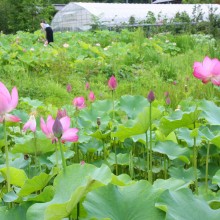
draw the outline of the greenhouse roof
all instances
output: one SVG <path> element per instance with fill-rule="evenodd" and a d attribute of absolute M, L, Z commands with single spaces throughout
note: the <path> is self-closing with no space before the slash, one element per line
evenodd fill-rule
<path fill-rule="evenodd" d="M 197 7 L 197 14 L 201 10 L 204 15 L 203 18 L 204 20 L 208 18 L 209 11 L 211 7 L 218 9 L 214 12 L 217 14 L 220 14 L 220 5 L 216 4 L 202 4 L 198 5 L 192 4 L 142 4 L 108 3 L 91 3 L 71 2 L 56 14 L 52 22 L 52 26 L 57 30 L 62 30 L 61 26 L 68 30 L 84 30 L 88 29 L 91 24 L 94 23 L 94 18 L 96 18 L 98 22 L 104 25 L 110 25 L 115 24 L 128 23 L 130 18 L 134 17 L 136 22 L 142 21 L 146 19 L 148 12 L 152 12 L 158 21 L 165 19 L 163 18 L 170 19 L 172 18 L 178 13 L 186 12 L 191 18 L 195 7 Z M 79 27 L 75 27 L 77 22 Z M 75 24 L 71 26 L 71 22 Z"/>

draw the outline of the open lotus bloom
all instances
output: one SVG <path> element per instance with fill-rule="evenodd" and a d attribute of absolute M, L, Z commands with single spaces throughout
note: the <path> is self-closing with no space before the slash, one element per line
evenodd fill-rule
<path fill-rule="evenodd" d="M 55 120 L 49 115 L 46 122 L 45 122 L 43 118 L 41 118 L 40 123 L 41 128 L 43 132 L 47 137 L 48 138 L 52 140 L 52 143 L 58 141 L 57 134 L 54 134 L 54 130 L 56 133 L 58 130 L 63 132 L 60 134 L 60 138 L 62 142 L 77 142 L 78 140 L 78 134 L 77 136 L 78 129 L 76 128 L 70 128 L 70 126 L 71 122 L 69 117 L 67 116 L 64 117 L 60 119 L 57 119 L 60 123 L 55 124 L 55 126 L 54 126 Z M 58 126 L 62 126 L 60 128 L 56 127 Z"/>
<path fill-rule="evenodd" d="M 220 62 L 219 60 L 215 58 L 216 59 L 210 59 L 210 58 L 206 56 L 203 61 L 204 62 L 195 62 L 193 66 L 194 71 L 193 74 L 195 77 L 201 80 L 202 80 L 203 83 L 207 83 L 210 81 L 215 85 L 219 86 L 220 84 Z"/>
<path fill-rule="evenodd" d="M 73 104 L 77 109 L 82 109 L 86 107 L 85 101 L 84 97 L 76 97 L 75 99 L 74 97 Z"/>
<path fill-rule="evenodd" d="M 26 125 L 24 125 L 22 130 L 25 131 L 29 129 L 33 132 L 36 132 L 36 120 L 34 115 L 31 115 L 29 119 L 25 124 Z"/>
<path fill-rule="evenodd" d="M 10 94 L 8 90 L 2 82 L 0 82 L 0 122 L 7 121 L 18 122 L 21 120 L 18 117 L 7 113 L 11 112 L 14 108 L 15 109 L 18 103 L 18 92 L 16 87 L 13 88 L 11 94 Z"/>

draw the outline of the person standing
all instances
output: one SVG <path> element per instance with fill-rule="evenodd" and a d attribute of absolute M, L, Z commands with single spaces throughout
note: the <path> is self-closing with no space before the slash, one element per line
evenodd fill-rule
<path fill-rule="evenodd" d="M 53 31 L 49 24 L 47 24 L 43 19 L 43 22 L 42 20 L 40 24 L 43 30 L 45 30 L 46 34 L 46 40 L 45 44 L 51 44 L 49 43 L 54 42 L 53 35 Z"/>

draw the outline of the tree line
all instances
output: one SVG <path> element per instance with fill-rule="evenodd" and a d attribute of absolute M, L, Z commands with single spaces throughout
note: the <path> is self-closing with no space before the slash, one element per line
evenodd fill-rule
<path fill-rule="evenodd" d="M 51 21 L 56 12 L 56 11 L 53 5 L 58 3 L 57 0 L 0 0 L 0 31 L 6 34 L 15 33 L 18 31 L 24 31 L 33 32 L 40 28 L 39 24 L 41 20 L 45 20 L 49 22 Z M 183 0 L 182 3 L 220 3 L 220 0 Z M 86 0 L 78 0 L 81 2 L 94 2 L 117 3 L 125 3 L 127 0 L 106 0 L 102 1 L 100 0 L 96 1 Z M 126 2 L 133 3 L 150 3 L 152 0 L 129 0 Z M 59 4 L 66 4 L 72 1 L 69 0 L 59 0 Z"/>

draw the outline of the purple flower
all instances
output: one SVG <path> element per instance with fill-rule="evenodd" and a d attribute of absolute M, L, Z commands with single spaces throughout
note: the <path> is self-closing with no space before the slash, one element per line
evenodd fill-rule
<path fill-rule="evenodd" d="M 155 100 L 155 96 L 153 91 L 151 90 L 148 95 L 147 98 L 150 103 L 151 103 Z"/>
<path fill-rule="evenodd" d="M 72 86 L 69 84 L 67 84 L 66 89 L 68 93 L 69 91 L 69 94 L 72 90 Z"/>
<path fill-rule="evenodd" d="M 167 97 L 166 100 L 166 104 L 168 105 L 172 104 L 171 103 L 170 97 Z"/>
<path fill-rule="evenodd" d="M 52 130 L 55 137 L 60 138 L 61 137 L 63 132 L 63 128 L 59 118 L 57 117 L 55 120 L 55 121 L 52 127 Z"/>

